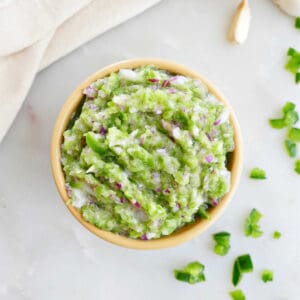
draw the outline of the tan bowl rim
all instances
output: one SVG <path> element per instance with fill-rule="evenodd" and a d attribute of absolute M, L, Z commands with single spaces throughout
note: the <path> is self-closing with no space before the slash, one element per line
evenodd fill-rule
<path fill-rule="evenodd" d="M 139 58 L 121 61 L 105 67 L 91 75 L 78 86 L 69 97 L 61 109 L 54 126 L 51 144 L 51 164 L 54 180 L 60 195 L 69 210 L 78 221 L 86 228 L 97 236 L 107 241 L 117 245 L 129 248 L 144 250 L 153 249 L 158 249 L 170 247 L 180 244 L 189 240 L 203 232 L 217 220 L 226 208 L 235 193 L 240 177 L 242 165 L 242 143 L 240 129 L 234 111 L 223 95 L 203 76 L 192 70 L 184 66 L 168 60 L 157 58 Z M 77 107 L 82 97 L 82 90 L 94 81 L 120 69 L 125 68 L 131 69 L 143 65 L 154 65 L 159 68 L 167 70 L 173 73 L 187 76 L 199 80 L 205 84 L 213 95 L 219 100 L 224 103 L 230 111 L 230 120 L 233 126 L 234 130 L 235 149 L 232 155 L 231 166 L 231 187 L 229 192 L 223 197 L 218 206 L 214 207 L 209 211 L 210 219 L 206 220 L 201 219 L 191 224 L 185 226 L 170 235 L 158 239 L 145 241 L 132 239 L 115 234 L 110 232 L 104 231 L 85 221 L 77 209 L 68 203 L 68 197 L 64 186 L 65 180 L 61 164 L 61 151 L 62 135 L 66 127 L 71 115 Z"/>

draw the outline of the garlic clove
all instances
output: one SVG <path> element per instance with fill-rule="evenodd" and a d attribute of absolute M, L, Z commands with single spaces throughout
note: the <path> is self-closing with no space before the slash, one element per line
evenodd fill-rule
<path fill-rule="evenodd" d="M 300 0 L 273 0 L 273 2 L 279 6 L 281 10 L 288 14 L 289 15 L 297 17 L 300 16 Z"/>
<path fill-rule="evenodd" d="M 238 6 L 233 17 L 229 30 L 228 35 L 228 41 L 236 43 L 241 44 L 245 42 L 248 36 L 251 18 L 250 8 L 247 0 L 242 0 L 240 4 Z"/>

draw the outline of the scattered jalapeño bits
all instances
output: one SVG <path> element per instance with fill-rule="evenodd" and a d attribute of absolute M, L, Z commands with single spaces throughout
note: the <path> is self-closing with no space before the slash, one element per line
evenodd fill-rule
<path fill-rule="evenodd" d="M 274 119 L 268 120 L 271 126 L 276 129 L 281 129 L 287 127 L 288 131 L 286 140 L 284 142 L 285 148 L 290 158 L 295 158 L 297 155 L 297 143 L 300 143 L 300 128 L 294 127 L 294 125 L 298 122 L 299 118 L 298 112 L 296 110 L 296 105 L 291 102 L 287 102 L 282 109 L 283 117 L 279 119 Z M 295 171 L 300 175 L 300 166 L 297 167 L 297 161 L 295 167 Z M 294 55 L 294 49 L 289 49 L 289 55 Z M 300 79 L 300 73 L 296 73 L 299 75 L 299 81 Z"/>
<path fill-rule="evenodd" d="M 283 129 L 285 126 L 284 120 L 282 119 L 270 119 L 269 122 L 271 127 L 275 129 Z"/>
<path fill-rule="evenodd" d="M 246 300 L 246 298 L 242 290 L 238 289 L 235 290 L 229 292 L 230 297 L 231 295 L 232 300 Z"/>
<path fill-rule="evenodd" d="M 273 272 L 270 270 L 263 270 L 261 276 L 262 281 L 266 283 L 266 282 L 273 281 Z"/>
<path fill-rule="evenodd" d="M 232 282 L 234 286 L 237 286 L 238 284 L 241 280 L 244 273 L 248 273 L 253 271 L 253 264 L 251 258 L 249 254 L 245 254 L 238 257 L 236 259 L 234 263 L 232 277 Z"/>
<path fill-rule="evenodd" d="M 285 140 L 285 147 L 289 156 L 293 158 L 296 157 L 297 153 L 297 144 L 294 142 L 290 140 Z"/>
<path fill-rule="evenodd" d="M 282 234 L 280 234 L 282 233 L 278 231 L 274 231 L 273 234 L 273 238 L 276 239 L 280 239 Z"/>
<path fill-rule="evenodd" d="M 63 134 L 64 138 L 62 146 L 62 163 L 66 181 L 71 187 L 68 192 L 71 204 L 79 210 L 86 221 L 101 229 L 134 239 L 149 240 L 169 235 L 178 229 L 201 218 L 209 218 L 208 211 L 213 200 L 222 198 L 230 189 L 230 172 L 226 155 L 234 150 L 234 131 L 230 122 L 228 109 L 212 95 L 204 84 L 195 79 L 171 73 L 153 66 L 143 66 L 135 69 L 122 69 L 94 82 L 84 90 L 82 107 L 73 118 L 71 124 Z M 76 181 L 76 187 L 71 184 Z"/>
<path fill-rule="evenodd" d="M 295 82 L 298 83 L 299 81 L 299 75 L 296 74 L 299 74 L 300 64 L 300 52 L 293 48 L 289 48 L 287 53 L 288 57 L 288 60 L 285 66 L 286 70 L 292 73 L 295 77 Z"/>
<path fill-rule="evenodd" d="M 174 270 L 174 275 L 177 280 L 186 282 L 190 284 L 193 284 L 205 281 L 204 269 L 205 269 L 204 265 L 197 261 L 187 264 L 183 269 L 179 270 Z"/>
<path fill-rule="evenodd" d="M 300 17 L 296 17 L 295 20 L 295 25 L 294 23 L 295 27 L 295 28 L 300 29 Z"/>
<path fill-rule="evenodd" d="M 266 176 L 266 175 L 265 171 L 261 169 L 256 167 L 257 168 L 253 168 L 250 173 L 250 178 L 253 179 L 258 179 L 260 180 L 268 178 Z"/>
<path fill-rule="evenodd" d="M 287 102 L 282 109 L 283 114 L 282 118 L 276 119 L 270 119 L 269 122 L 271 127 L 275 129 L 281 129 L 287 127 L 291 127 L 299 120 L 299 116 L 297 112 L 296 110 L 295 112 L 295 104 L 291 102 Z"/>
<path fill-rule="evenodd" d="M 260 228 L 260 226 L 258 223 L 260 220 L 262 216 L 262 215 L 259 211 L 254 208 L 251 211 L 245 222 L 244 229 L 245 236 L 249 237 L 256 238 L 260 237 L 263 233 Z"/>
<path fill-rule="evenodd" d="M 300 175 L 300 160 L 298 160 L 295 162 L 295 166 L 294 169 L 296 173 Z"/>
<path fill-rule="evenodd" d="M 300 129 L 298 128 L 293 127 L 292 129 L 291 127 L 288 133 L 288 139 L 293 142 L 298 143 L 300 143 Z"/>
<path fill-rule="evenodd" d="M 213 234 L 213 238 L 216 243 L 214 248 L 214 252 L 218 255 L 223 256 L 227 254 L 230 248 L 230 233 L 226 232 L 221 232 Z"/>

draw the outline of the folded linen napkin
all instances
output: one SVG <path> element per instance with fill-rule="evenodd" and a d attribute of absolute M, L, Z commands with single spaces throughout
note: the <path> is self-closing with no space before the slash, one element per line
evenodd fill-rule
<path fill-rule="evenodd" d="M 35 0 L 1 0 L 0 5 L 0 120 L 0 143 L 9 128 L 21 106 L 27 94 L 38 71 L 46 67 L 53 62 L 88 41 L 107 30 L 140 13 L 161 0 Z"/>

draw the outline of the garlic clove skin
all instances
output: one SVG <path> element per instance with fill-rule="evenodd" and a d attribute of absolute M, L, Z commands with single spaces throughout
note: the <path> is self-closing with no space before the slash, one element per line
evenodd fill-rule
<path fill-rule="evenodd" d="M 300 0 L 273 0 L 273 2 L 279 6 L 282 11 L 291 16 L 297 17 L 300 16 Z"/>
<path fill-rule="evenodd" d="M 228 36 L 228 40 L 231 42 L 241 44 L 245 42 L 248 36 L 251 18 L 250 8 L 248 2 L 249 1 L 243 0 L 238 6 L 234 15 L 229 29 Z"/>

